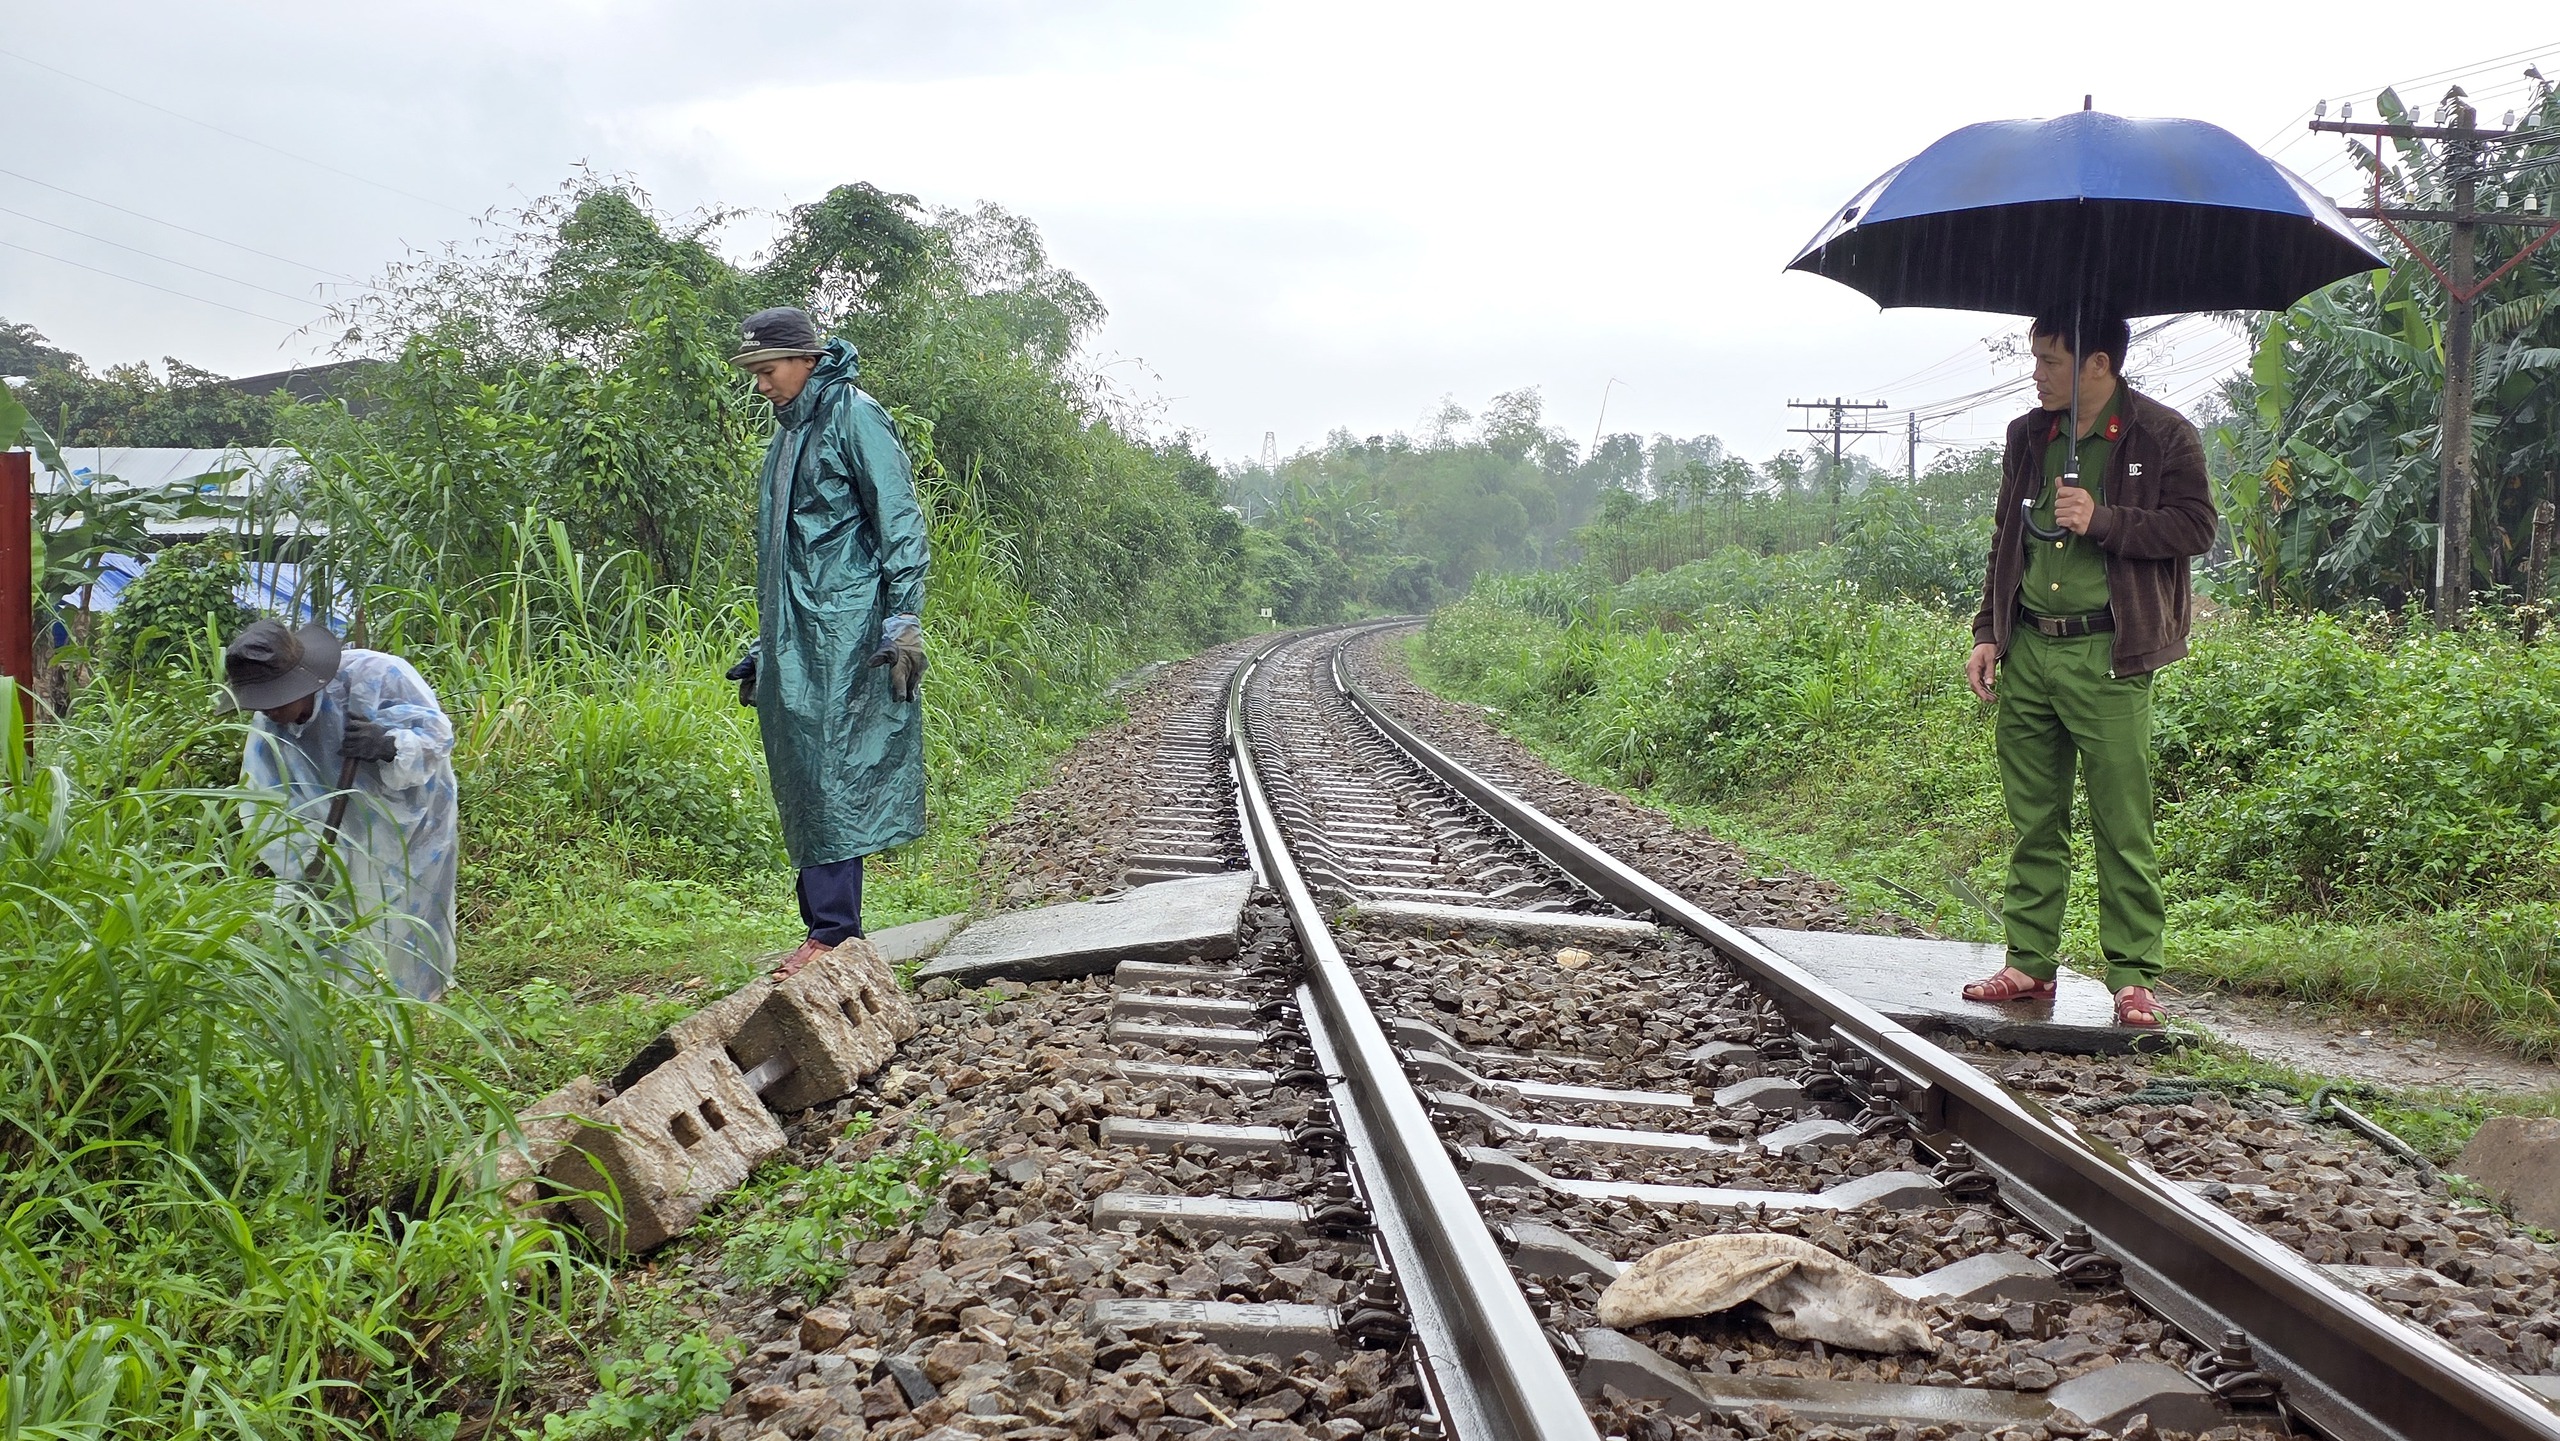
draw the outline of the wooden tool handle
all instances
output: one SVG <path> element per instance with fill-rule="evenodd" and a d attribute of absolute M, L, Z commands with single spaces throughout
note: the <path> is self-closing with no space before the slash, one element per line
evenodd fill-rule
<path fill-rule="evenodd" d="M 342 759 L 336 793 L 329 806 L 320 843 L 304 872 L 305 883 L 315 882 L 325 873 L 328 851 L 335 843 L 349 807 L 356 778 L 358 761 L 352 757 Z"/>

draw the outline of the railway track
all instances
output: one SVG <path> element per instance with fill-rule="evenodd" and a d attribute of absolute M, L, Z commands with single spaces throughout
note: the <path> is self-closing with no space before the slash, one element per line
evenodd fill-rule
<path fill-rule="evenodd" d="M 1173 667 L 990 839 L 1011 906 L 1183 886 L 1228 897 L 1194 934 L 1234 940 L 1236 953 L 1107 958 L 1059 980 L 922 978 L 916 1035 L 851 1094 L 785 1123 L 794 1189 L 933 1132 L 984 1162 L 948 1178 L 922 1214 L 800 1268 L 743 1241 L 672 1247 L 633 1281 L 730 1329 L 746 1346 L 728 1403 L 684 1432 L 703 1441 L 957 1441 L 970 1436 L 1296 1441 L 1602 1436 L 1630 1441 L 2050 1441 L 2057 1437 L 2556 1438 L 2555 1413 L 2526 1389 L 2560 1368 L 2560 1256 L 2372 1146 L 2263 1096 L 2154 1092 L 2161 1074 L 2135 1063 L 1925 1042 L 1825 988 L 1732 922 L 1821 927 L 1842 917 L 1804 878 L 1748 876 L 1737 858 L 1561 780 L 1367 658 L 1375 627 L 1241 644 Z M 1711 1237 L 1816 1246 L 1884 1279 L 1935 1346 L 1871 1353 L 1788 1339 L 1748 1307 L 1702 1317 L 1600 1324 L 1611 1277 L 1667 1243 Z M 1524 794 L 1591 830 L 1577 838 L 1519 800 Z M 1609 853 L 1680 879 L 1673 895 Z"/>
<path fill-rule="evenodd" d="M 1525 804 L 1506 783 L 1440 752 L 1361 691 L 1343 657 L 1357 630 L 1279 639 L 1239 663 L 1223 691 L 1223 729 L 1246 852 L 1276 899 L 1293 947 L 1261 942 L 1231 996 L 1143 971 L 1121 976 L 1114 1038 L 1174 1054 L 1148 1075 L 1178 1080 L 1203 1046 L 1250 1052 L 1265 1065 L 1194 1068 L 1200 1083 L 1281 1101 L 1291 1124 L 1119 1135 L 1139 1144 L 1311 1155 L 1306 1197 L 1233 1222 L 1374 1228 L 1379 1266 L 1347 1305 L 1370 1345 L 1410 1340 L 1422 1436 L 1592 1438 L 1636 1411 L 1771 1424 L 2063 1433 L 2086 1423 L 2174 1430 L 2303 1428 L 2344 1441 L 2487 1437 L 2560 1441 L 2560 1416 L 2532 1392 L 2383 1310 L 2205 1197 L 2093 1137 L 2082 1125 L 1891 1022 Z M 1794 1347 L 1740 1321 L 1612 1331 L 1593 1322 L 1590 1306 L 1616 1266 L 1670 1239 L 1765 1230 L 1804 1237 L 1879 1271 L 1950 1319 L 1936 1358 L 1875 1360 Z M 1315 1326 L 1267 1307 L 1222 1319 L 1232 1328 Z M 1197 1307 L 1127 1321 L 1220 1321 Z M 1214 1222 L 1215 1197 L 1163 1206 Z"/>

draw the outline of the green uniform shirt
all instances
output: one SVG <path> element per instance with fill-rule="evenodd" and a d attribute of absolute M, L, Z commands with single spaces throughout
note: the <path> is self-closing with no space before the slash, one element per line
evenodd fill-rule
<path fill-rule="evenodd" d="M 2062 541 L 2045 541 L 2027 533 L 2023 538 L 2027 553 L 2020 598 L 2024 607 L 2033 613 L 2056 616 L 2085 616 L 2106 609 L 2109 603 L 2103 550 L 2085 536 L 2067 535 Z M 2080 481 L 2096 502 L 2103 504 L 2102 480 L 2116 439 L 2121 433 L 2120 409 L 2123 390 L 2120 384 L 2091 434 L 2078 442 Z M 2033 513 L 2036 523 L 2048 531 L 2058 528 L 2055 518 L 2056 480 L 2067 471 L 2070 445 L 2058 432 L 2047 445 L 2043 468 L 2048 484 Z M 2056 431 L 2067 427 L 2067 413 Z"/>

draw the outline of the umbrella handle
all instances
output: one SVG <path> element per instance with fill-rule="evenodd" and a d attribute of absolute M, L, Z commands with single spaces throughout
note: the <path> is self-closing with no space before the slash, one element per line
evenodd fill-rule
<path fill-rule="evenodd" d="M 2067 530 L 2060 528 L 2046 529 L 2036 520 L 2034 512 L 2036 501 L 2031 497 L 2021 500 L 2022 520 L 2028 533 L 2036 539 L 2049 542 L 2063 540 L 2070 534 Z"/>

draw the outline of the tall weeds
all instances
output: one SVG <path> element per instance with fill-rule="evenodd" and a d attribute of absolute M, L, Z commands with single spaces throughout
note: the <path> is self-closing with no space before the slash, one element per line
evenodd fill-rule
<path fill-rule="evenodd" d="M 754 719 L 721 675 L 756 630 L 745 540 L 766 408 L 724 358 L 737 315 L 856 273 L 878 277 L 835 307 L 914 450 L 934 551 L 926 624 L 930 834 L 873 862 L 868 911 L 875 926 L 969 905 L 978 867 L 971 839 L 1097 709 L 1104 676 L 1128 658 L 1212 638 L 1250 612 L 1212 470 L 1184 447 L 1122 435 L 1075 376 L 1074 345 L 1100 312 L 1007 216 L 909 218 L 912 203 L 853 186 L 795 218 L 787 265 L 734 269 L 612 187 L 577 187 L 497 255 L 395 271 L 360 309 L 384 363 L 357 403 L 286 407 L 280 421 L 308 471 L 262 497 L 241 538 L 252 558 L 294 557 L 312 591 L 355 613 L 349 639 L 416 663 L 454 721 L 463 836 L 460 981 L 450 1008 L 406 1004 L 341 968 L 349 935 L 256 871 L 270 803 L 235 789 L 242 733 L 210 715 L 220 619 L 74 696 L 30 764 L 9 735 L 0 807 L 0 1162 L 0 1437 L 452 1436 L 462 1410 L 504 1409 L 536 1336 L 596 1320 L 608 1279 L 546 1225 L 511 1214 L 466 1165 L 520 1100 L 577 1071 L 617 1068 L 639 1042 L 791 937 L 790 886 Z M 976 248 L 1013 268 L 959 265 L 970 225 L 1012 226 Z"/>
<path fill-rule="evenodd" d="M 345 974 L 347 935 L 288 899 L 256 871 L 256 850 L 277 819 L 262 799 L 230 789 L 166 784 L 183 747 L 105 768 L 126 784 L 96 788 L 105 740 L 131 735 L 106 696 L 24 756 L 13 703 L 0 742 L 0 945 L 14 962 L 0 969 L 0 1347 L 0 1438 L 366 1435 L 453 1398 L 442 1393 L 464 1372 L 502 1389 L 517 1368 L 534 1317 L 564 1315 L 587 1290 L 583 1268 L 543 1222 L 518 1217 L 444 1162 L 473 1152 L 498 1099 L 470 1067 L 437 1064 L 417 1041 L 423 1009 Z"/>
<path fill-rule="evenodd" d="M 2560 1008 L 2550 984 L 2560 958 L 2559 841 L 2560 648 L 2529 644 L 2491 617 L 2460 635 L 2407 627 L 2389 618 L 2261 617 L 2225 612 L 2198 625 L 2192 657 L 2163 672 L 2155 690 L 2161 849 L 2172 908 L 2168 960 L 2172 975 L 2322 1000 L 2355 999 L 2488 1035 L 2532 1056 L 2560 1055 Z M 1990 940 L 1998 930 L 1978 898 L 1998 891 L 2009 840 L 1992 753 L 1989 710 L 1964 690 L 1961 667 L 1970 638 L 1963 611 L 1867 596 L 1819 551 L 1764 558 L 1734 553 L 1577 595 L 1558 576 L 1496 582 L 1434 616 L 1416 659 L 1446 694 L 1502 708 L 1510 723 L 1586 774 L 1699 815 L 1728 837 L 1842 882 L 1855 903 L 1910 913 L 1955 934 Z M 2076 885 L 2065 945 L 2075 956 L 2095 953 L 2093 884 Z"/>

